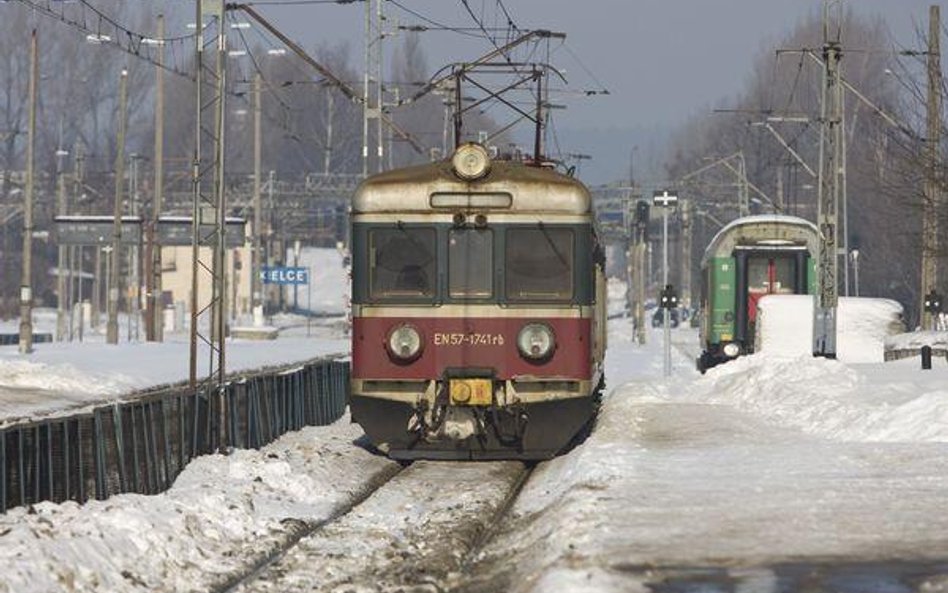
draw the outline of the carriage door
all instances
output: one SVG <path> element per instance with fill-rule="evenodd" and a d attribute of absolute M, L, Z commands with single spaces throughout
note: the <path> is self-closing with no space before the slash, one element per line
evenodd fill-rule
<path fill-rule="evenodd" d="M 758 300 L 768 294 L 793 294 L 797 292 L 797 263 L 794 257 L 785 255 L 755 255 L 748 258 L 747 273 L 747 305 L 748 335 L 753 337 L 757 314 Z"/>

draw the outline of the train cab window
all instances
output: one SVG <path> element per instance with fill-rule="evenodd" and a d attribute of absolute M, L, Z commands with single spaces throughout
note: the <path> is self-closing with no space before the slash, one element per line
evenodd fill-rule
<path fill-rule="evenodd" d="M 435 295 L 436 231 L 432 228 L 407 228 L 375 229 L 369 231 L 369 281 L 371 297 L 384 299 L 397 298 L 431 298 Z"/>
<path fill-rule="evenodd" d="M 506 296 L 509 301 L 560 301 L 572 299 L 574 293 L 573 278 L 574 238 L 572 230 L 559 228 L 541 227 L 536 229 L 510 229 L 506 235 L 505 269 L 506 275 Z"/>
<path fill-rule="evenodd" d="M 488 229 L 461 228 L 450 230 L 448 237 L 448 259 L 449 297 L 454 298 L 490 298 L 493 294 L 493 238 L 492 231 Z"/>

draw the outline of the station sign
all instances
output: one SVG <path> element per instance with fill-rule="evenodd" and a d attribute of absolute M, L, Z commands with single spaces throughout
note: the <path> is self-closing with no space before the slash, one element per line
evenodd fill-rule
<path fill-rule="evenodd" d="M 261 278 L 264 284 L 291 285 L 307 285 L 309 281 L 308 269 L 304 267 L 264 267 L 261 273 Z"/>
<path fill-rule="evenodd" d="M 56 216 L 54 230 L 56 242 L 61 245 L 78 245 L 82 246 L 111 245 L 114 231 L 114 218 L 110 216 L 100 216 L 73 215 L 69 216 Z M 157 242 L 163 246 L 192 246 L 192 217 L 160 217 L 157 226 Z M 143 229 L 145 225 L 141 216 L 122 216 L 121 221 L 121 245 L 141 245 L 143 240 Z M 229 248 L 242 247 L 245 243 L 245 230 L 246 222 L 244 218 L 228 217 L 225 222 L 225 246 Z M 201 225 L 200 232 L 203 237 L 209 237 L 214 229 L 213 225 Z"/>
<path fill-rule="evenodd" d="M 181 216 L 183 217 L 159 217 L 157 228 L 157 242 L 163 246 L 192 246 L 192 217 Z M 246 222 L 244 218 L 228 217 L 225 221 L 225 246 L 229 248 L 235 248 L 243 246 L 245 242 L 245 228 Z M 201 224 L 199 231 L 202 237 L 209 237 L 214 230 L 214 226 Z"/>
<path fill-rule="evenodd" d="M 61 245 L 88 246 L 104 246 L 113 244 L 114 220 L 113 216 L 55 216 L 54 221 L 54 233 L 56 242 Z M 121 233 L 120 244 L 125 245 L 140 245 L 142 240 L 142 219 L 138 216 L 122 216 L 121 221 Z"/>

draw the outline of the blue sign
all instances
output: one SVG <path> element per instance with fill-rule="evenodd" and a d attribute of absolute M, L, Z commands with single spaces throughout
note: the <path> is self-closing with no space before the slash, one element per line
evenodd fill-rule
<path fill-rule="evenodd" d="M 308 269 L 301 267 L 265 267 L 261 272 L 261 278 L 264 284 L 293 285 L 308 285 Z"/>

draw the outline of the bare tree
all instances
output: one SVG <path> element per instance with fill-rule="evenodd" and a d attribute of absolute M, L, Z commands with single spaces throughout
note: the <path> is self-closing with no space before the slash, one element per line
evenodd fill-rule
<path fill-rule="evenodd" d="M 745 157 L 747 179 L 768 196 L 773 206 L 753 191 L 752 211 L 779 210 L 814 220 L 816 213 L 816 173 L 818 169 L 820 68 L 812 56 L 800 51 L 774 52 L 779 48 L 809 48 L 817 57 L 822 43 L 820 20 L 815 14 L 798 25 L 772 49 L 759 54 L 743 92 L 719 104 L 722 114 L 695 116 L 674 136 L 668 170 L 671 179 L 678 179 L 716 159 L 739 152 Z M 845 110 L 849 244 L 860 249 L 860 294 L 895 298 L 913 312 L 916 304 L 921 202 L 920 147 L 910 134 L 887 123 L 851 93 L 846 93 Z M 917 122 L 908 105 L 919 105 L 886 73 L 895 68 L 895 56 L 882 21 L 861 18 L 848 11 L 844 18 L 842 38 L 844 46 L 843 77 L 879 107 L 900 121 Z M 700 207 L 725 220 L 735 217 L 738 176 L 727 167 L 716 167 L 687 186 Z M 695 240 L 699 250 L 711 237 L 705 235 Z"/>

